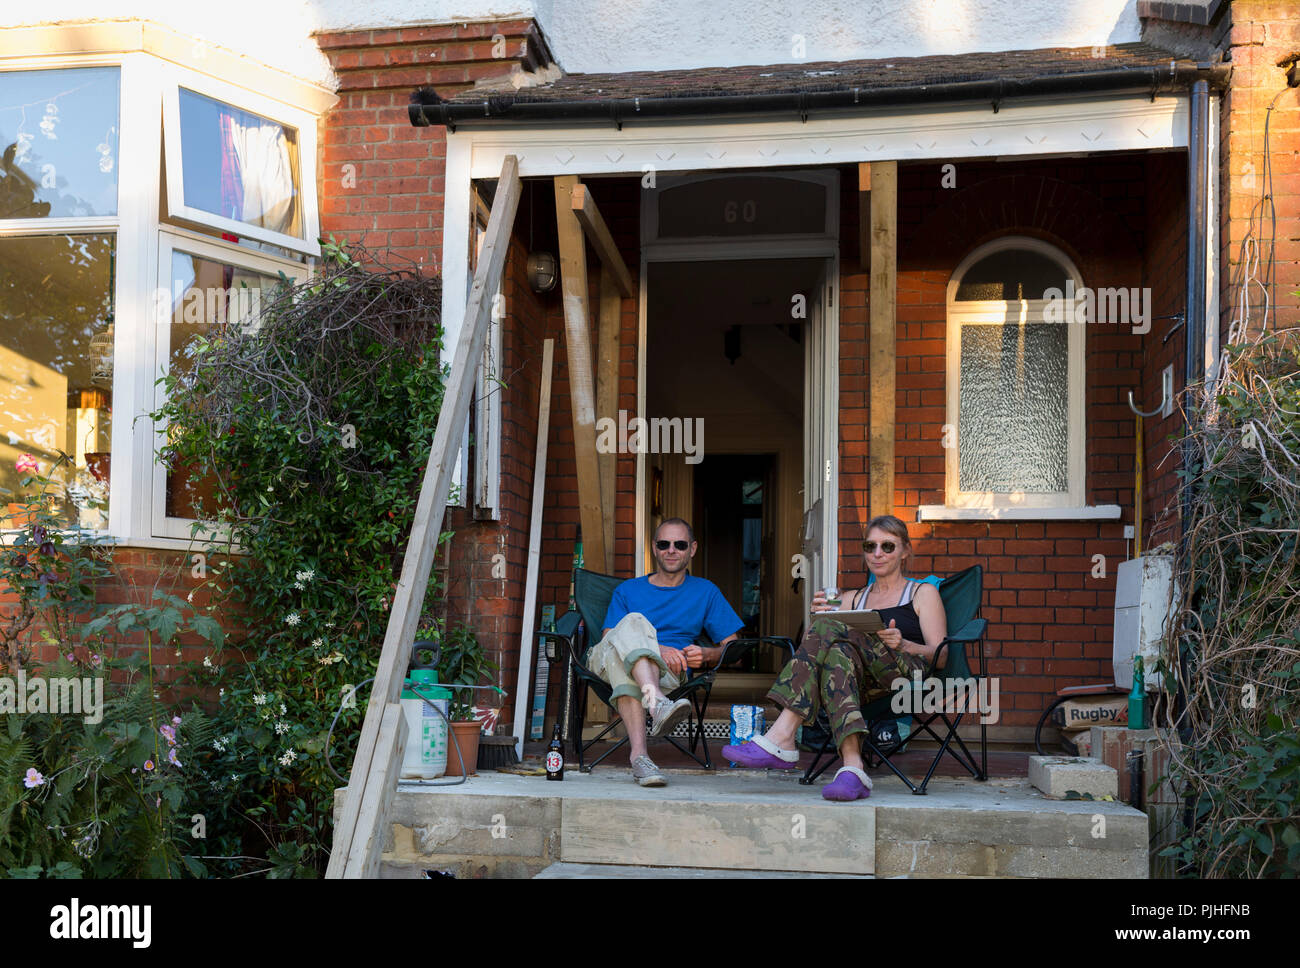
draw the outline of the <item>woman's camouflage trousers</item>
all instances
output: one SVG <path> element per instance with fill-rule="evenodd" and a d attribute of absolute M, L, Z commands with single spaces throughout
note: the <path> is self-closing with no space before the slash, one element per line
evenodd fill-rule
<path fill-rule="evenodd" d="M 840 747 L 848 735 L 867 732 L 868 726 L 860 710 L 892 693 L 891 683 L 899 678 L 910 679 L 914 670 L 925 671 L 926 663 L 923 657 L 891 650 L 875 636 L 850 628 L 843 623 L 823 616 L 814 619 L 794 656 L 783 669 L 767 697 L 780 706 L 798 714 L 806 725 L 813 723 L 822 707 L 827 711 L 836 747 Z"/>

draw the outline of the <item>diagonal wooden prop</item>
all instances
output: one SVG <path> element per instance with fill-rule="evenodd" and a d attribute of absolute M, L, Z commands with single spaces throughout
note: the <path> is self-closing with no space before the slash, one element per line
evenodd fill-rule
<path fill-rule="evenodd" d="M 486 334 L 521 192 L 517 158 L 508 154 L 504 161 L 440 413 L 367 710 L 333 844 L 326 878 L 376 877 L 384 839 L 383 830 L 396 788 L 406 728 L 400 709 L 400 695 L 406 662 L 413 644 L 446 507 L 458 444 L 467 420 L 478 363 L 483 354 Z"/>

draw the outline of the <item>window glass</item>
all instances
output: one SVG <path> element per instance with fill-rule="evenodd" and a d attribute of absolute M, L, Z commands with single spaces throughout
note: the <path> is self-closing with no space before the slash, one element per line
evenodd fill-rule
<path fill-rule="evenodd" d="M 658 236 L 662 238 L 723 237 L 771 234 L 823 234 L 826 230 L 826 185 L 801 179 L 745 175 L 690 182 L 678 187 L 666 188 L 660 193 Z"/>
<path fill-rule="evenodd" d="M 960 334 L 959 490 L 981 492 L 1064 492 L 1068 490 L 1068 327 L 1049 323 L 1023 324 L 1012 322 L 1002 325 L 961 325 Z"/>
<path fill-rule="evenodd" d="M 117 211 L 119 68 L 110 67 L 31 71 L 0 72 L 0 219 L 115 215 Z"/>
<path fill-rule="evenodd" d="M 169 355 L 168 364 L 170 372 L 183 376 L 192 366 L 192 343 L 196 336 L 211 334 L 225 325 L 254 325 L 264 302 L 280 282 L 277 277 L 175 250 L 172 255 Z M 186 467 L 169 468 L 166 480 L 166 514 L 172 517 L 197 518 L 200 501 L 213 495 L 216 484 L 214 477 L 197 478 Z"/>
<path fill-rule="evenodd" d="M 189 207 L 298 238 L 303 236 L 299 172 L 298 132 L 290 127 L 182 88 L 179 94 L 184 203 Z"/>
<path fill-rule="evenodd" d="M 22 488 L 21 479 L 33 474 L 52 476 L 53 483 L 46 493 L 54 498 L 63 522 L 91 528 L 107 528 L 113 349 L 113 234 L 0 238 L 0 490 L 9 526 L 21 526 L 21 507 L 37 487 Z M 68 455 L 68 461 L 60 464 L 60 453 Z"/>
<path fill-rule="evenodd" d="M 1067 275 L 1063 267 L 1053 260 L 1038 252 L 1024 249 L 1005 249 L 988 255 L 969 268 L 963 276 L 956 294 L 956 301 L 989 300 L 1039 300 L 1047 298 L 1044 292 L 1051 287 L 1065 292 Z"/>

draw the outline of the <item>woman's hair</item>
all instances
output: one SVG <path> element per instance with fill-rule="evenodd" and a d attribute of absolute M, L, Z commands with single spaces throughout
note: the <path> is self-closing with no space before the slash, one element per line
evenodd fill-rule
<path fill-rule="evenodd" d="M 898 539 L 903 555 L 904 562 L 913 555 L 912 548 L 906 525 L 903 521 L 894 515 L 887 514 L 874 517 L 868 523 L 865 534 L 869 534 L 872 529 L 881 529 Z"/>

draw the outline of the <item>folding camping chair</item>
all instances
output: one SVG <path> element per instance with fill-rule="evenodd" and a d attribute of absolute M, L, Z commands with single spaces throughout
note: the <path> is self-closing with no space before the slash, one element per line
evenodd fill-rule
<path fill-rule="evenodd" d="M 572 619 L 564 629 L 557 622 L 557 631 L 539 633 L 540 637 L 564 644 L 570 657 L 571 669 L 579 684 L 572 704 L 570 725 L 580 772 L 589 772 L 604 759 L 628 742 L 626 736 L 588 766 L 585 762 L 585 754 L 590 747 L 601 740 L 622 721 L 611 698 L 612 687 L 586 665 L 591 647 L 599 642 L 614 589 L 624 580 L 579 568 L 575 574 L 574 591 L 581 627 Z M 725 647 L 717 663 L 710 667 L 689 670 L 689 675 L 668 696 L 673 700 L 688 696 L 692 706 L 692 717 L 688 732 L 689 749 L 683 746 L 671 735 L 667 740 L 705 769 L 713 769 L 704 727 L 704 715 L 718 670 L 725 664 L 736 661 L 763 642 L 778 644 L 793 652 L 793 642 L 783 637 L 769 636 L 734 640 Z M 592 692 L 615 712 L 611 722 L 589 741 L 583 743 L 582 734 L 588 690 Z M 702 635 L 699 644 L 712 645 L 707 636 Z M 703 759 L 695 753 L 702 747 Z"/>
<path fill-rule="evenodd" d="M 901 716 L 892 709 L 893 695 L 868 704 L 861 712 L 869 726 L 862 738 L 864 761 L 870 767 L 885 765 L 917 795 L 923 795 L 943 755 L 948 753 L 978 780 L 987 780 L 987 726 L 980 724 L 981 759 L 978 766 L 956 730 L 970 708 L 953 709 L 954 719 L 950 719 L 947 704 L 932 714 L 916 711 L 920 702 L 913 702 L 913 713 Z M 963 680 L 974 688 L 984 676 L 983 653 L 979 646 L 987 627 L 987 621 L 979 617 L 979 607 L 982 596 L 982 566 L 977 565 L 942 580 L 938 587 L 945 608 L 948 632 L 942 644 L 948 649 L 945 668 L 929 670 L 926 678 L 937 678 L 947 694 L 949 681 Z M 917 786 L 890 758 L 900 752 L 921 732 L 927 733 L 941 744 L 921 782 Z M 799 782 L 811 785 L 838 757 L 824 709 L 811 730 L 814 742 L 807 745 L 817 754 Z M 966 656 L 966 644 L 973 644 L 980 672 L 973 674 Z M 942 737 L 933 728 L 937 720 L 948 728 Z M 829 753 L 832 757 L 818 768 L 821 758 Z M 968 699 L 975 692 L 972 688 L 964 693 Z"/>

